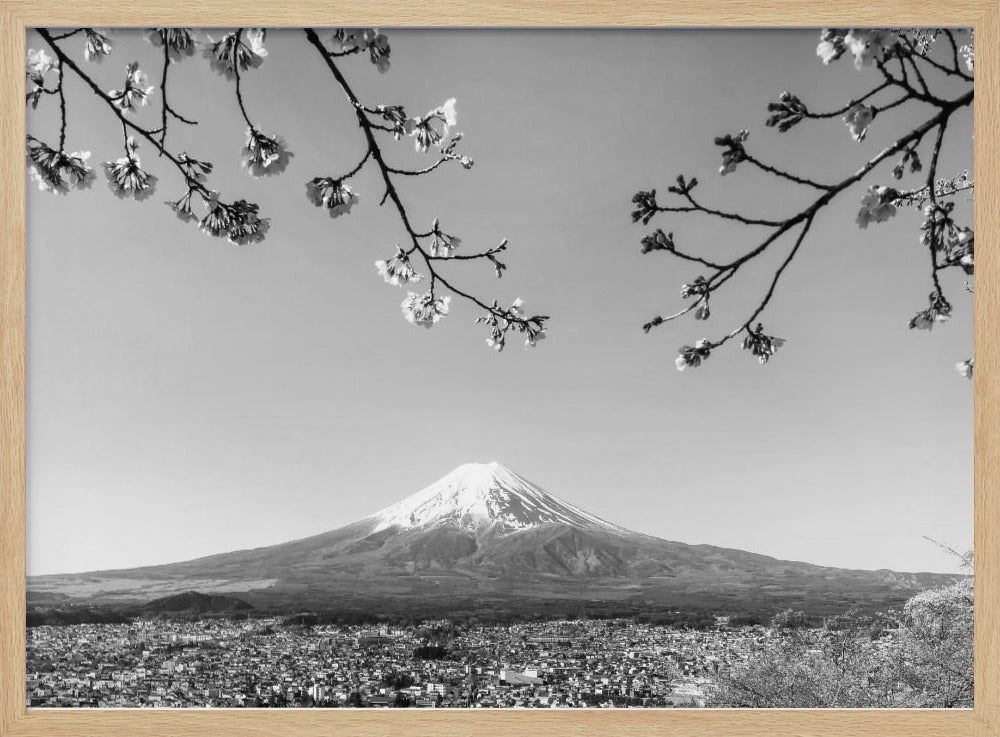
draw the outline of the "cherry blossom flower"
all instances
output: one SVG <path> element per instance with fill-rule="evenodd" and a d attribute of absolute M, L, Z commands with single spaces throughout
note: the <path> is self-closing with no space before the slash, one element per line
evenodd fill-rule
<path fill-rule="evenodd" d="M 148 78 L 145 72 L 140 70 L 137 62 L 131 62 L 126 68 L 125 84 L 123 90 L 110 90 L 108 94 L 115 106 L 125 114 L 131 113 L 140 106 L 147 106 L 150 95 L 155 91 L 155 87 L 148 84 Z"/>
<path fill-rule="evenodd" d="M 712 345 L 707 339 L 701 339 L 696 342 L 694 346 L 685 345 L 680 348 L 678 357 L 675 360 L 675 365 L 679 371 L 683 371 L 688 367 L 697 367 L 710 356 Z"/>
<path fill-rule="evenodd" d="M 261 242 L 269 229 L 270 219 L 259 217 L 259 205 L 242 200 L 238 200 L 227 206 L 218 199 L 218 193 L 212 192 L 207 202 L 208 212 L 199 223 L 199 229 L 214 237 L 226 237 L 229 242 L 235 245 L 243 245 Z"/>
<path fill-rule="evenodd" d="M 854 56 L 855 67 L 859 70 L 863 68 L 885 60 L 887 52 L 898 42 L 895 33 L 886 29 L 862 29 L 852 28 L 843 39 L 846 47 Z"/>
<path fill-rule="evenodd" d="M 375 262 L 376 269 L 386 283 L 395 286 L 400 286 L 404 284 L 421 281 L 423 277 L 415 271 L 406 253 L 397 245 L 395 255 L 387 261 L 381 260 Z"/>
<path fill-rule="evenodd" d="M 126 156 L 118 159 L 113 162 L 106 162 L 102 164 L 108 181 L 109 187 L 116 197 L 123 199 L 129 196 L 138 201 L 145 200 L 153 194 L 157 178 L 141 168 L 141 160 L 137 153 L 138 145 L 133 136 L 128 136 L 125 147 Z"/>
<path fill-rule="evenodd" d="M 866 136 L 869 127 L 875 116 L 875 108 L 859 103 L 851 107 L 845 114 L 843 119 L 855 141 L 862 142 Z"/>
<path fill-rule="evenodd" d="M 26 103 L 31 105 L 32 109 L 36 109 L 44 90 L 44 77 L 55 65 L 55 60 L 43 50 L 29 49 L 26 55 L 26 76 L 32 87 L 26 91 Z"/>
<path fill-rule="evenodd" d="M 746 154 L 743 144 L 748 139 L 749 131 L 744 129 L 734 136 L 729 134 L 715 139 L 715 144 L 724 148 L 723 155 L 723 165 L 719 168 L 719 173 L 724 176 L 735 171 L 738 164 L 746 159 Z"/>
<path fill-rule="evenodd" d="M 445 233 L 440 230 L 438 220 L 434 219 L 432 226 L 432 238 L 429 250 L 431 256 L 435 257 L 444 258 L 450 257 L 455 249 L 458 248 L 461 242 L 460 238 Z"/>
<path fill-rule="evenodd" d="M 332 35 L 332 46 L 334 53 L 343 54 L 366 50 L 379 34 L 377 28 L 336 28 Z"/>
<path fill-rule="evenodd" d="M 203 232 L 214 237 L 222 237 L 227 235 L 232 221 L 231 215 L 229 209 L 222 203 L 218 200 L 218 194 L 213 192 L 210 199 L 207 204 L 208 208 L 207 214 L 203 217 L 199 223 L 199 229 Z"/>
<path fill-rule="evenodd" d="M 181 221 L 186 222 L 192 222 L 199 219 L 192 209 L 192 197 L 195 190 L 189 189 L 178 201 L 167 201 L 166 203 L 174 212 Z"/>
<path fill-rule="evenodd" d="M 260 67 L 268 53 L 264 45 L 266 31 L 261 28 L 252 28 L 241 34 L 234 32 L 225 35 L 217 41 L 208 35 L 208 42 L 203 51 L 203 56 L 208 59 L 213 70 L 230 80 L 235 79 L 237 64 L 240 72 Z"/>
<path fill-rule="evenodd" d="M 349 213 L 351 209 L 360 199 L 359 195 L 352 190 L 348 185 L 339 180 L 328 177 L 318 177 L 307 182 L 306 186 L 308 199 L 315 205 L 327 208 L 331 218 L 335 218 L 341 215 Z"/>
<path fill-rule="evenodd" d="M 972 379 L 974 374 L 974 359 L 971 358 L 964 361 L 958 362 L 955 366 L 957 372 L 965 378 Z"/>
<path fill-rule="evenodd" d="M 84 57 L 89 62 L 101 63 L 105 57 L 111 53 L 112 49 L 109 37 L 109 32 L 106 28 L 101 30 L 89 28 L 84 29 L 85 36 Z"/>
<path fill-rule="evenodd" d="M 753 331 L 748 330 L 742 345 L 743 349 L 750 351 L 752 355 L 756 356 L 761 364 L 766 364 L 768 361 L 784 343 L 784 339 L 764 334 L 762 324 L 758 323 Z"/>
<path fill-rule="evenodd" d="M 246 140 L 242 150 L 243 154 L 243 166 L 247 168 L 250 174 L 257 178 L 279 174 L 285 170 L 292 154 L 287 148 L 283 139 L 278 136 L 269 136 L 253 128 L 248 126 L 246 130 Z"/>
<path fill-rule="evenodd" d="M 416 151 L 427 152 L 430 147 L 440 145 L 443 139 L 457 123 L 456 104 L 456 98 L 450 98 L 442 105 L 428 112 L 424 116 L 412 119 L 406 122 L 406 131 L 414 138 Z M 442 129 L 440 133 L 433 125 L 436 120 L 442 123 Z"/>
<path fill-rule="evenodd" d="M 779 97 L 778 102 L 768 103 L 767 109 L 771 114 L 764 124 L 769 127 L 778 127 L 779 132 L 785 132 L 802 120 L 807 112 L 807 108 L 797 96 L 784 90 Z"/>
<path fill-rule="evenodd" d="M 935 290 L 929 294 L 929 307 L 916 314 L 909 323 L 909 328 L 931 331 L 935 324 L 945 322 L 950 319 L 952 308 L 950 304 L 941 293 Z"/>
<path fill-rule="evenodd" d="M 90 187 L 96 178 L 96 174 L 87 162 L 91 155 L 89 151 L 65 153 L 54 150 L 42 142 L 32 138 L 28 142 L 27 149 L 28 169 L 31 180 L 36 183 L 40 190 L 62 195 L 67 194 L 70 189 L 85 189 Z"/>
<path fill-rule="evenodd" d="M 825 65 L 839 58 L 846 50 L 845 41 L 846 29 L 827 28 L 821 32 L 821 41 L 817 47 L 816 53 Z"/>
<path fill-rule="evenodd" d="M 894 203 L 899 197 L 899 192 L 893 188 L 881 185 L 872 185 L 862 200 L 862 206 L 855 220 L 860 228 L 866 229 L 870 222 L 878 223 L 887 221 L 896 214 L 897 209 Z"/>
<path fill-rule="evenodd" d="M 212 172 L 213 166 L 210 162 L 198 160 L 190 156 L 185 152 L 181 152 L 178 156 L 178 160 L 187 178 L 196 182 L 206 182 L 208 174 Z"/>
<path fill-rule="evenodd" d="M 388 106 L 380 105 L 373 109 L 374 114 L 378 115 L 383 118 L 392 131 L 393 135 L 396 140 L 400 140 L 403 135 L 407 133 L 408 121 L 404 108 L 398 105 L 390 105 Z"/>
<path fill-rule="evenodd" d="M 55 66 L 55 60 L 43 49 L 38 50 L 34 49 L 28 49 L 26 56 L 26 72 L 29 77 L 38 84 L 42 84 L 42 77 Z"/>
<path fill-rule="evenodd" d="M 241 199 L 234 202 L 229 206 L 230 219 L 227 236 L 227 240 L 234 245 L 243 245 L 262 242 L 268 230 L 270 223 L 269 219 L 259 217 L 259 205 Z"/>
<path fill-rule="evenodd" d="M 410 291 L 401 304 L 401 309 L 404 317 L 408 322 L 426 328 L 430 328 L 448 314 L 450 297 L 435 297 L 431 291 L 420 295 Z"/>
<path fill-rule="evenodd" d="M 166 44 L 168 51 L 168 56 L 172 61 L 177 62 L 184 56 L 190 57 L 195 53 L 197 46 L 194 32 L 192 28 L 149 28 L 144 33 L 145 39 L 154 46 L 161 47 Z"/>
<path fill-rule="evenodd" d="M 368 49 L 371 62 L 374 64 L 380 73 L 384 73 L 388 71 L 391 65 L 390 60 L 390 47 L 387 36 L 379 32 L 369 45 Z"/>

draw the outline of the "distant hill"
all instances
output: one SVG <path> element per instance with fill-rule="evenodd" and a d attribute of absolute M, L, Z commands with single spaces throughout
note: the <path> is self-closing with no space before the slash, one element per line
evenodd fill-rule
<path fill-rule="evenodd" d="M 276 545 L 216 555 L 180 563 L 125 570 L 28 578 L 28 601 L 63 596 L 74 602 L 142 606 L 142 612 L 208 612 L 255 606 L 258 610 L 292 613 L 309 610 L 445 614 L 451 611 L 550 611 L 587 609 L 632 613 L 672 607 L 729 611 L 763 611 L 792 607 L 816 613 L 832 613 L 857 605 L 869 608 L 897 606 L 918 591 L 954 580 L 951 575 L 841 569 L 778 559 L 741 550 L 673 542 L 629 530 L 599 518 L 551 494 L 498 463 L 462 465 L 437 482 L 365 519 L 320 535 Z"/>
<path fill-rule="evenodd" d="M 205 594 L 195 591 L 189 591 L 182 593 L 152 600 L 141 607 L 140 612 L 144 614 L 173 613 L 198 614 L 239 612 L 253 609 L 252 605 L 238 598 L 228 596 Z"/>

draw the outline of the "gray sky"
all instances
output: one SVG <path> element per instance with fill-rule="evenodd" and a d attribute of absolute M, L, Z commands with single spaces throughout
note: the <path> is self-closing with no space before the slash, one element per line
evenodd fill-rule
<path fill-rule="evenodd" d="M 384 285 L 373 267 L 404 235 L 371 170 L 357 179 L 363 201 L 348 216 L 332 220 L 305 199 L 305 180 L 348 170 L 364 152 L 361 134 L 334 81 L 299 31 L 272 32 L 264 66 L 244 75 L 248 111 L 262 130 L 283 135 L 296 155 L 282 177 L 253 181 L 238 164 L 244 129 L 230 84 L 195 57 L 171 69 L 170 103 L 201 122 L 194 130 L 173 125 L 168 142 L 217 164 L 211 183 L 228 199 L 250 198 L 273 220 L 264 244 L 237 248 L 178 221 L 162 202 L 183 193 L 179 177 L 144 145 L 139 154 L 160 180 L 157 194 L 145 203 L 116 200 L 103 184 L 62 199 L 28 188 L 28 568 L 30 575 L 160 563 L 279 542 L 339 527 L 411 494 L 463 462 L 498 460 L 558 495 L 615 523 L 669 539 L 721 545 L 833 566 L 954 571 L 953 562 L 921 537 L 927 535 L 963 548 L 972 542 L 973 388 L 952 367 L 972 353 L 972 299 L 951 273 L 946 283 L 955 318 L 931 334 L 907 330 L 907 320 L 925 305 L 931 282 L 913 210 L 863 232 L 853 223 L 864 188 L 850 190 L 822 213 L 763 318 L 768 331 L 789 341 L 765 368 L 734 344 L 694 371 L 674 370 L 677 346 L 731 330 L 761 296 L 774 259 L 730 282 L 707 324 L 684 320 L 643 335 L 642 322 L 680 307 L 679 287 L 699 273 L 662 254 L 640 255 L 639 237 L 659 225 L 690 249 L 717 253 L 753 245 L 754 233 L 694 217 L 661 218 L 648 228 L 630 223 L 631 195 L 640 188 L 664 191 L 678 173 L 699 176 L 701 199 L 768 217 L 788 214 L 813 193 L 777 185 L 745 167 L 722 179 L 713 136 L 747 127 L 751 152 L 821 179 L 840 180 L 918 113 L 901 109 L 880 118 L 863 144 L 854 143 L 841 120 L 801 125 L 784 135 L 763 126 L 765 104 L 788 88 L 817 110 L 832 109 L 871 86 L 874 71 L 856 72 L 849 59 L 825 68 L 814 54 L 818 31 L 406 31 L 390 31 L 393 67 L 385 76 L 361 59 L 344 60 L 343 69 L 366 104 L 401 103 L 414 115 L 457 97 L 458 123 L 475 169 L 445 168 L 400 190 L 418 227 L 435 218 L 471 252 L 509 237 L 508 275 L 498 282 L 484 265 L 455 264 L 449 278 L 486 299 L 524 297 L 528 309 L 552 315 L 548 340 L 529 352 L 514 343 L 500 356 L 488 348 L 473 305 L 454 299 L 450 316 L 428 332 L 403 321 L 398 307 L 407 290 Z M 67 72 L 70 117 L 67 148 L 93 150 L 92 163 L 121 157 L 121 135 L 109 112 Z M 158 80 L 160 55 L 136 33 L 121 32 L 104 67 L 87 66 L 105 88 L 120 87 L 124 64 L 135 58 Z M 958 114 L 941 160 L 943 174 L 972 166 L 971 109 Z M 28 121 L 32 133 L 55 141 L 55 101 L 47 98 Z M 411 143 L 385 141 L 386 154 L 403 164 L 417 161 Z M 137 120 L 156 124 L 159 100 Z M 82 64 L 82 40 L 65 41 Z"/>

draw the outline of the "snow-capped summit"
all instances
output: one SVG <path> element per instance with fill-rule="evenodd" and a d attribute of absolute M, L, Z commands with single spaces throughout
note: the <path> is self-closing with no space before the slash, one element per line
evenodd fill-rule
<path fill-rule="evenodd" d="M 460 466 L 436 482 L 397 503 L 385 508 L 371 517 L 375 532 L 393 527 L 408 529 L 446 525 L 468 530 L 478 530 L 489 527 L 500 533 L 511 532 L 547 523 L 562 523 L 584 528 L 623 533 L 627 531 L 554 496 L 497 462 L 469 463 Z"/>

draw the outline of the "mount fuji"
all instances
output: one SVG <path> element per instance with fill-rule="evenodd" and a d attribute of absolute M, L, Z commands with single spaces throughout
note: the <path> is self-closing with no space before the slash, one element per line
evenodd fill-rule
<path fill-rule="evenodd" d="M 448 612 L 458 607 L 520 610 L 539 606 L 588 604 L 606 611 L 634 611 L 652 607 L 701 607 L 732 610 L 793 606 L 816 611 L 837 611 L 852 605 L 897 605 L 918 590 L 952 579 L 940 574 L 847 570 L 777 559 L 740 550 L 667 541 L 615 525 L 553 495 L 497 462 L 463 464 L 431 485 L 359 521 L 325 533 L 277 545 L 222 554 L 179 563 L 124 570 L 28 577 L 28 603 L 89 604 L 139 603 L 187 591 L 233 595 L 270 612 L 311 609 Z"/>

